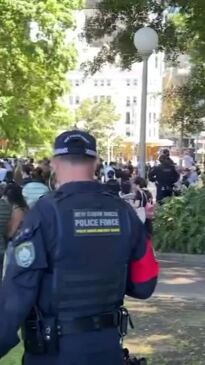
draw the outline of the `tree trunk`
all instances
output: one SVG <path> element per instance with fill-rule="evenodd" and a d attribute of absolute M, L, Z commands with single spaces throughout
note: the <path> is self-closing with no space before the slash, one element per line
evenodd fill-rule
<path fill-rule="evenodd" d="M 184 120 L 182 120 L 181 125 L 180 133 L 179 142 L 179 164 L 180 168 L 182 168 L 183 158 L 183 146 L 184 130 Z"/>

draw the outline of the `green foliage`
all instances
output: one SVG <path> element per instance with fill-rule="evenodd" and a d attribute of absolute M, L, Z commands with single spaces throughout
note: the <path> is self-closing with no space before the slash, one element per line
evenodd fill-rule
<path fill-rule="evenodd" d="M 163 206 L 159 206 L 157 210 L 154 222 L 154 244 L 156 249 L 163 252 L 174 252 L 194 254 L 205 254 L 205 244 L 204 246 L 205 238 L 205 187 L 199 189 L 191 188 L 181 197 L 177 197 L 167 200 Z"/>
<path fill-rule="evenodd" d="M 140 59 L 138 54 L 133 44 L 134 33 L 140 28 L 146 25 L 153 27 L 159 33 L 159 50 L 165 50 L 168 58 L 175 59 L 177 54 L 183 52 L 195 54 L 197 58 L 204 60 L 205 52 L 205 25 L 204 21 L 205 15 L 205 11 L 204 0 L 168 0 L 164 1 L 148 0 L 102 0 L 99 4 L 98 12 L 88 20 L 86 28 L 86 33 L 88 41 L 98 41 L 105 37 L 103 44 L 107 46 L 103 46 L 94 63 L 88 65 L 92 72 L 98 70 L 101 65 L 106 62 L 117 63 L 124 68 L 129 68 L 132 64 Z"/>
<path fill-rule="evenodd" d="M 76 56 L 75 45 L 66 43 L 65 41 L 68 30 L 74 27 L 74 23 L 73 10 L 79 8 L 82 4 L 82 0 L 0 0 L 0 80 L 0 130 L 1 136 L 8 141 L 8 148 L 20 149 L 26 144 L 30 144 L 41 143 L 51 137 L 54 126 L 52 116 L 58 108 L 57 100 L 63 94 L 66 89 L 65 74 L 75 66 Z"/>
<path fill-rule="evenodd" d="M 199 81 L 199 75 L 193 72 L 190 76 L 186 83 L 182 85 L 171 85 L 168 89 L 164 91 L 163 97 L 164 101 L 164 108 L 161 119 L 161 124 L 168 127 L 176 132 L 179 132 L 183 135 L 189 135 L 195 133 L 202 132 L 204 125 L 203 119 L 205 114 L 205 109 L 204 96 L 203 89 L 198 85 Z"/>
<path fill-rule="evenodd" d="M 205 25 L 204 21 L 205 15 L 205 11 L 204 0 L 179 0 L 175 2 L 179 5 L 179 12 L 182 20 L 177 23 L 177 27 L 179 30 L 179 32 L 184 32 L 184 42 L 186 46 L 187 52 L 194 56 L 199 60 L 203 61 L 205 56 Z"/>
<path fill-rule="evenodd" d="M 119 120 L 119 116 L 116 112 L 114 104 L 110 102 L 104 101 L 100 101 L 99 103 L 95 103 L 91 100 L 88 99 L 82 102 L 82 103 L 76 112 L 75 118 L 76 122 L 82 121 L 85 122 L 84 128 L 90 133 L 96 137 L 98 145 L 98 152 L 100 156 L 105 157 L 107 148 L 108 138 L 111 138 L 114 134 L 114 124 Z"/>
<path fill-rule="evenodd" d="M 3 357 L 0 361 L 0 365 L 17 365 L 21 364 L 22 359 L 23 355 L 23 351 L 22 344 L 20 344 L 20 345 L 16 347 L 12 350 L 11 350 L 7 356 Z"/>
<path fill-rule="evenodd" d="M 177 27 L 171 16 L 165 18 L 164 12 L 168 10 L 170 5 L 177 5 L 177 1 L 136 0 L 104 0 L 99 3 L 99 8 L 96 14 L 88 20 L 86 27 L 86 35 L 89 42 L 101 39 L 105 36 L 106 47 L 103 46 L 93 65 L 89 65 L 93 73 L 106 61 L 119 64 L 123 68 L 128 68 L 135 62 L 141 60 L 134 46 L 133 41 L 135 32 L 140 28 L 146 25 L 153 27 L 158 32 L 160 41 L 159 50 L 166 50 L 167 55 L 174 54 L 185 50 L 185 44 L 184 29 Z"/>

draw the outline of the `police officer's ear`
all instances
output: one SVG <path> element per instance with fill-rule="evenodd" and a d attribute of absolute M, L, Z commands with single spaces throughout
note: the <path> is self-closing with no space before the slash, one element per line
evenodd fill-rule
<path fill-rule="evenodd" d="M 98 158 L 94 158 L 96 159 L 93 159 L 94 167 L 94 171 L 96 172 L 98 168 L 99 159 Z"/>
<path fill-rule="evenodd" d="M 58 157 L 53 157 L 50 164 L 51 168 L 51 174 L 53 175 L 57 175 L 59 170 L 60 160 Z"/>

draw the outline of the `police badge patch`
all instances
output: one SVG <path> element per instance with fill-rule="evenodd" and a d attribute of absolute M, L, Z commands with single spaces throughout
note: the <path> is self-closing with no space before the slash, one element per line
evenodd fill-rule
<path fill-rule="evenodd" d="M 18 266 L 24 268 L 29 268 L 33 263 L 35 259 L 35 250 L 34 246 L 32 242 L 24 242 L 15 248 L 15 259 Z"/>

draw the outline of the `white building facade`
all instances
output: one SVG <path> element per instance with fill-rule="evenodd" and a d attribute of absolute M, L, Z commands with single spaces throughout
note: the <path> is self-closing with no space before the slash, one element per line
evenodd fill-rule
<path fill-rule="evenodd" d="M 111 65 L 104 66 L 101 71 L 92 76 L 85 77 L 84 73 L 80 70 L 80 66 L 76 71 L 70 72 L 68 76 L 71 86 L 70 94 L 64 96 L 64 101 L 70 110 L 75 110 L 83 100 L 90 98 L 96 103 L 104 99 L 115 104 L 117 113 L 120 115 L 120 120 L 116 124 L 116 135 L 124 139 L 125 141 L 137 144 L 139 139 L 141 104 L 142 74 L 142 63 L 137 63 L 133 65 L 131 70 L 122 70 Z M 149 62 L 148 89 L 147 110 L 147 143 L 156 143 L 159 139 L 159 125 L 162 103 L 161 98 L 163 83 L 164 61 L 164 55 L 161 53 L 151 55 Z M 86 11 L 78 11 L 76 15 L 77 27 L 74 35 L 74 39 L 79 55 L 79 67 L 82 62 L 90 60 L 98 53 L 99 48 L 88 45 L 85 39 L 80 36 L 82 32 L 85 23 Z"/>

